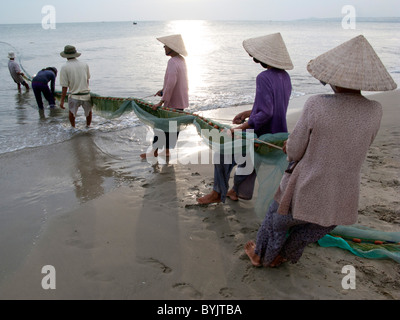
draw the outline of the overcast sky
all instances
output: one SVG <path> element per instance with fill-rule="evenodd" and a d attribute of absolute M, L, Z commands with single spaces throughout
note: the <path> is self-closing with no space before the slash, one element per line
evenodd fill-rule
<path fill-rule="evenodd" d="M 106 0 L 26 0 L 8 1 L 2 0 L 0 6 L 0 24 L 17 23 L 41 23 L 44 16 L 41 9 L 46 5 L 52 5 L 55 9 L 57 23 L 68 22 L 115 21 L 174 20 L 196 19 L 205 20 L 286 20 L 303 19 L 312 17 L 321 18 L 343 17 L 342 10 L 343 6 L 348 5 L 354 6 L 357 17 L 400 17 L 400 0 L 257 0 Z"/>

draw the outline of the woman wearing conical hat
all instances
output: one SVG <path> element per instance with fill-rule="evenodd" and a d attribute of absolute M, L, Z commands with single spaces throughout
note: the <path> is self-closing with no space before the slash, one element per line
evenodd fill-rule
<path fill-rule="evenodd" d="M 360 91 L 381 91 L 394 90 L 397 86 L 367 40 L 362 36 L 358 36 L 321 55 L 308 63 L 307 69 L 313 77 L 332 87 L 334 94 L 324 94 L 310 97 L 305 104 L 302 114 L 288 140 L 285 149 L 291 166 L 283 176 L 280 186 L 262 224 L 258 232 L 256 242 L 250 241 L 245 245 L 245 250 L 253 265 L 275 267 L 287 260 L 297 262 L 308 244 L 315 242 L 331 231 L 338 225 L 350 225 L 357 222 L 361 165 L 366 157 L 367 152 L 379 130 L 382 114 L 382 106 L 377 102 L 363 97 Z"/>
<path fill-rule="evenodd" d="M 243 41 L 243 46 L 247 53 L 253 58 L 254 62 L 258 63 L 265 69 L 256 77 L 256 93 L 254 103 L 252 109 L 238 114 L 233 120 L 233 124 L 242 124 L 231 131 L 253 129 L 257 136 L 269 133 L 287 132 L 286 114 L 292 89 L 291 80 L 289 75 L 286 70 L 293 70 L 293 65 L 285 44 L 280 33 L 276 33 L 249 39 Z M 213 190 L 208 194 L 196 200 L 201 204 L 224 202 L 227 196 L 232 200 L 237 200 L 240 198 L 248 200 L 252 198 L 256 175 L 254 169 L 247 170 L 248 162 L 239 164 L 234 176 L 233 183 L 233 187 L 228 192 L 230 173 L 236 165 L 234 157 L 229 165 L 224 160 L 224 154 L 219 160 L 219 164 L 214 164 L 214 181 Z"/>
<path fill-rule="evenodd" d="M 184 57 L 188 55 L 181 35 L 177 34 L 158 38 L 156 39 L 164 44 L 165 54 L 171 57 L 168 62 L 167 68 L 165 73 L 163 89 L 158 91 L 156 95 L 161 97 L 161 101 L 153 106 L 154 110 L 162 106 L 177 109 L 184 109 L 189 106 L 187 66 Z M 139 155 L 144 159 L 151 156 L 158 157 L 158 149 L 165 149 L 165 156 L 169 157 L 169 149 L 175 147 L 178 138 L 179 132 L 174 133 L 164 132 L 159 129 L 155 130 L 155 135 L 151 152 Z"/>

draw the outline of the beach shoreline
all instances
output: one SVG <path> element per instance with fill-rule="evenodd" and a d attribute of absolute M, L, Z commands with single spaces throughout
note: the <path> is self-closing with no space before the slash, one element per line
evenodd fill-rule
<path fill-rule="evenodd" d="M 81 134 L 79 138 L 50 146 L 0 156 L 7 161 L 6 176 L 3 183 L 10 183 L 10 193 L 17 192 L 20 184 L 29 183 L 37 186 L 36 192 L 24 198 L 26 203 L 7 206 L 8 216 L 2 218 L 4 222 L 17 229 L 19 220 L 13 221 L 12 215 L 36 206 L 39 211 L 44 203 L 54 211 L 46 213 L 44 221 L 35 222 L 27 211 L 22 217 L 33 220 L 28 233 L 35 238 L 33 243 L 28 238 L 18 244 L 14 238 L 24 236 L 11 231 L 3 237 L 1 249 L 9 254 L 9 263 L 0 275 L 0 299 L 94 299 L 177 300 L 197 299 L 221 300 L 330 299 L 335 300 L 400 299 L 400 265 L 392 260 L 374 260 L 361 258 L 339 248 L 324 248 L 315 244 L 309 245 L 298 264 L 286 264 L 276 269 L 254 268 L 244 253 L 244 245 L 249 240 L 255 239 L 260 222 L 254 212 L 254 200 L 233 202 L 203 206 L 197 204 L 196 199 L 212 189 L 213 165 L 194 164 L 152 165 L 142 161 L 135 170 L 147 171 L 147 175 L 120 174 L 124 165 L 96 145 L 88 148 L 93 142 L 90 132 Z M 384 112 L 380 130 L 376 139 L 370 149 L 362 170 L 359 224 L 383 231 L 400 231 L 400 201 L 398 197 L 400 189 L 400 90 L 367 96 L 382 103 Z M 353 290 L 345 289 L 341 285 L 343 277 L 342 268 L 350 264 L 356 268 L 357 289 Z M 43 290 L 42 281 L 46 275 L 41 268 L 50 265 L 56 269 L 56 289 Z M 204 112 L 211 118 L 232 117 L 250 106 L 241 106 Z M 60 193 L 60 197 L 46 197 L 47 188 L 40 188 L 44 176 L 48 183 L 66 190 L 75 184 L 73 192 Z M 302 109 L 295 107 L 288 117 L 289 132 L 294 126 Z M 81 179 L 76 179 L 77 172 L 86 177 L 86 184 L 93 187 L 85 194 Z M 148 146 L 143 145 L 132 146 L 133 157 Z M 290 101 L 297 106 L 304 104 L 308 95 Z M 76 163 L 68 158 L 72 153 L 78 159 Z M 182 147 L 189 141 L 181 141 Z"/>

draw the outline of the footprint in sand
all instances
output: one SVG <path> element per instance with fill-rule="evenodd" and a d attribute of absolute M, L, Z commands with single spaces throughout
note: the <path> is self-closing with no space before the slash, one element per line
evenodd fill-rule
<path fill-rule="evenodd" d="M 139 262 L 145 264 L 147 264 L 154 267 L 159 268 L 162 272 L 163 273 L 167 274 L 172 272 L 172 269 L 167 266 L 163 263 L 156 259 L 151 257 L 149 258 L 138 258 Z"/>
<path fill-rule="evenodd" d="M 198 299 L 202 298 L 202 294 L 190 284 L 188 283 L 177 283 L 173 285 L 173 288 L 178 290 L 181 293 L 191 298 Z"/>
<path fill-rule="evenodd" d="M 225 287 L 223 288 L 221 288 L 219 292 L 220 295 L 225 298 L 229 298 L 233 296 L 233 294 L 232 289 Z"/>
<path fill-rule="evenodd" d="M 207 207 L 210 205 L 208 204 L 202 204 L 197 203 L 193 204 L 187 204 L 185 205 L 185 209 L 195 209 L 201 207 L 199 208 L 203 207 Z"/>

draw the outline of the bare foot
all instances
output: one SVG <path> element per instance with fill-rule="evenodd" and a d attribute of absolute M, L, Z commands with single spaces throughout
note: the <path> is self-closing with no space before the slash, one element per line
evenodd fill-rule
<path fill-rule="evenodd" d="M 251 262 L 254 266 L 259 267 L 261 266 L 260 257 L 255 253 L 255 249 L 256 243 L 255 245 L 254 241 L 248 241 L 245 246 L 245 251 Z"/>
<path fill-rule="evenodd" d="M 213 190 L 212 192 L 202 197 L 197 199 L 197 202 L 201 204 L 206 204 L 217 203 L 221 202 L 221 198 L 219 193 Z"/>
<path fill-rule="evenodd" d="M 227 197 L 231 198 L 230 199 L 234 201 L 238 201 L 239 199 L 236 192 L 232 189 L 230 189 L 227 194 Z"/>
<path fill-rule="evenodd" d="M 144 160 L 148 158 L 148 157 L 152 157 L 152 156 L 151 152 L 150 154 L 142 153 L 144 154 L 140 154 L 140 158 Z"/>
<path fill-rule="evenodd" d="M 153 152 L 140 154 L 140 157 L 143 159 L 154 157 L 158 157 L 159 156 L 168 158 L 170 155 L 169 149 L 168 149 L 165 151 L 158 153 L 158 149 L 157 149 Z"/>
<path fill-rule="evenodd" d="M 167 151 L 165 151 L 161 152 L 154 156 L 158 157 L 156 156 L 166 157 L 166 158 L 170 157 L 170 153 L 168 148 Z"/>
<path fill-rule="evenodd" d="M 158 150 L 156 150 L 153 152 L 140 154 L 140 158 L 143 159 L 151 158 L 153 157 L 157 157 L 158 155 Z"/>
<path fill-rule="evenodd" d="M 286 259 L 280 255 L 278 255 L 269 266 L 273 268 L 278 267 L 283 263 L 287 261 L 287 259 Z"/>

